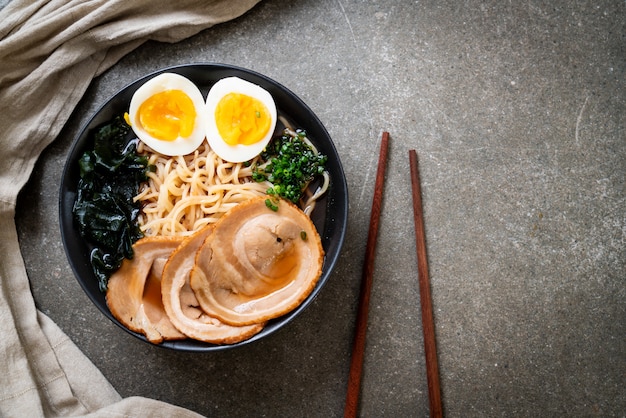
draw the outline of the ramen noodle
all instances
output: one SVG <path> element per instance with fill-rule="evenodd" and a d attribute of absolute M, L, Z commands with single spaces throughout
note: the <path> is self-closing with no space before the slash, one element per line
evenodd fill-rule
<path fill-rule="evenodd" d="M 144 183 L 134 201 L 142 203 L 142 210 L 139 216 L 139 224 L 145 236 L 181 236 L 189 235 L 210 223 L 214 223 L 226 212 L 234 206 L 253 197 L 264 195 L 273 184 L 267 181 L 259 182 L 252 179 L 252 173 L 255 166 L 263 167 L 265 163 L 258 156 L 248 163 L 231 163 L 223 160 L 212 151 L 206 139 L 195 152 L 184 156 L 168 157 L 155 152 L 139 140 L 137 152 L 147 155 L 150 163 L 156 169 L 148 174 L 148 181 Z M 315 202 L 326 192 L 330 181 L 328 171 L 321 176 L 320 185 L 313 191 L 308 188 L 304 192 L 300 206 L 309 217 L 315 206 Z M 306 137 L 305 140 L 315 153 L 319 152 Z M 296 135 L 289 125 L 285 123 L 288 132 L 292 135 Z"/>
<path fill-rule="evenodd" d="M 154 152 L 140 142 L 137 151 L 148 155 L 149 163 L 155 166 L 155 171 L 148 174 L 148 180 L 140 189 L 139 193 L 134 199 L 142 204 L 142 212 L 139 216 L 139 225 L 146 236 L 169 236 L 188 235 L 206 225 L 217 221 L 221 215 L 237 204 L 256 196 L 264 195 L 271 184 L 267 182 L 255 182 L 252 178 L 252 165 L 246 166 L 242 163 L 230 163 L 221 159 L 211 150 L 206 141 L 193 153 L 185 156 L 169 157 Z"/>

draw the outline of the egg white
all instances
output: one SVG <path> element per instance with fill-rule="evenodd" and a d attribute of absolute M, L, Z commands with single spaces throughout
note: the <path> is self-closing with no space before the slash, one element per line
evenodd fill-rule
<path fill-rule="evenodd" d="M 269 142 L 274 132 L 277 118 L 277 112 L 275 103 L 270 93 L 263 88 L 257 85 L 237 77 L 226 77 L 216 82 L 209 91 L 206 101 L 206 115 L 205 119 L 206 127 L 206 136 L 211 149 L 221 158 L 227 161 L 235 163 L 244 162 L 249 160 L 260 154 Z M 269 112 L 271 119 L 271 123 L 268 132 L 261 140 L 254 144 L 248 145 L 236 144 L 238 145 L 231 145 L 225 142 L 219 133 L 214 115 L 217 105 L 222 98 L 229 93 L 238 93 L 247 95 L 260 101 L 265 105 Z"/>
<path fill-rule="evenodd" d="M 174 73 L 163 73 L 144 83 L 134 94 L 131 100 L 129 110 L 129 115 L 131 126 L 138 138 L 155 151 L 162 154 L 170 156 L 185 155 L 190 153 L 200 146 L 206 135 L 204 117 L 205 102 L 202 94 L 196 85 L 185 77 Z M 146 131 L 141 125 L 139 121 L 138 110 L 142 103 L 155 94 L 159 93 L 168 90 L 180 90 L 187 94 L 192 101 L 196 111 L 196 115 L 193 132 L 189 137 L 179 137 L 172 141 L 166 141 L 155 138 Z"/>

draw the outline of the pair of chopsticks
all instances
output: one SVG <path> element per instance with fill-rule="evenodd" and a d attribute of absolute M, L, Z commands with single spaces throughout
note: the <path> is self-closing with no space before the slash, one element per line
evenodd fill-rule
<path fill-rule="evenodd" d="M 344 418 L 356 417 L 357 414 L 366 337 L 369 303 L 373 278 L 375 252 L 382 201 L 384 178 L 388 152 L 389 132 L 383 132 L 381 142 L 367 242 L 357 315 L 356 328 L 352 351 L 347 395 L 344 412 Z M 420 300 L 422 315 L 422 326 L 423 330 L 430 413 L 430 417 L 442 417 L 442 408 L 432 306 L 430 290 L 420 183 L 417 154 L 415 150 L 409 150 L 409 156 L 413 203 Z"/>

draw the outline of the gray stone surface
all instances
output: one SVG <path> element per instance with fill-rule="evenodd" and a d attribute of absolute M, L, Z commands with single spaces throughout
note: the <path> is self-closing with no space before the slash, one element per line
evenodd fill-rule
<path fill-rule="evenodd" d="M 390 131 L 391 145 L 371 305 L 360 409 L 360 416 L 428 416 L 428 408 L 411 207 L 408 149 L 416 149 L 419 154 L 444 409 L 448 416 L 622 416 L 626 410 L 626 206 L 625 59 L 626 7 L 623 1 L 419 1 L 306 1 L 266 0 L 239 19 L 208 30 L 179 44 L 146 43 L 95 80 L 56 142 L 47 149 L 18 205 L 18 230 L 37 306 L 56 321 L 124 396 L 141 395 L 172 402 L 211 416 L 342 416 L 351 345 L 381 131 Z M 298 94 L 315 111 L 332 135 L 344 164 L 350 192 L 349 232 L 337 269 L 315 302 L 294 323 L 267 339 L 236 350 L 203 355 L 175 353 L 140 342 L 110 323 L 88 300 L 73 277 L 59 238 L 57 202 L 60 176 L 71 141 L 93 112 L 120 88 L 147 73 L 166 66 L 197 62 L 220 62 L 246 67 L 270 76 Z"/>

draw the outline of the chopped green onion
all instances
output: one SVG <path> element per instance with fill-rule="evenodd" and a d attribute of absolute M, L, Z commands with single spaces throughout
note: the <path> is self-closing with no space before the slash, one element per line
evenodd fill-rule
<path fill-rule="evenodd" d="M 273 200 L 268 198 L 268 199 L 265 200 L 265 203 L 268 208 L 276 212 L 277 210 L 278 212 L 278 206 L 272 201 Z"/>
<path fill-rule="evenodd" d="M 317 153 L 305 142 L 306 132 L 298 129 L 294 138 L 286 130 L 281 137 L 275 137 L 261 154 L 261 158 L 269 163 L 263 168 L 254 168 L 252 177 L 256 182 L 268 181 L 272 183 L 272 187 L 266 192 L 271 195 L 279 196 L 296 203 L 300 200 L 305 188 L 314 177 L 321 174 L 325 171 L 325 165 L 327 161 L 327 156 Z"/>

